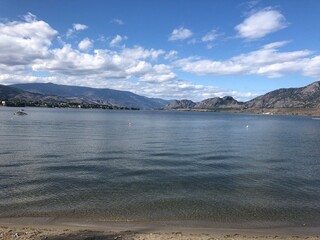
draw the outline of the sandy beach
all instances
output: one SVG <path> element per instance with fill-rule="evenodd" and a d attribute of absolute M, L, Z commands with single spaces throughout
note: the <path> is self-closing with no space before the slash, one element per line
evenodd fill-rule
<path fill-rule="evenodd" d="M 318 227 L 292 228 L 249 228 L 245 229 L 239 228 L 227 228 L 204 226 L 198 226 L 180 225 L 177 223 L 143 223 L 132 222 L 128 223 L 124 222 L 103 222 L 77 221 L 64 219 L 42 218 L 15 218 L 11 219 L 0 219 L 0 239 L 7 240 L 19 239 L 20 240 L 40 240 L 44 239 L 49 240 L 139 240 L 157 240 L 172 239 L 189 240 L 193 239 L 197 240 L 222 239 L 227 240 L 262 239 L 307 239 L 311 240 L 320 239 L 320 230 Z"/>

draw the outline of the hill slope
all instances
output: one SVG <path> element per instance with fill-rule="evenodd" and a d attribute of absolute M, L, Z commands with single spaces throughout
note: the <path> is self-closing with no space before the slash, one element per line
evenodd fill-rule
<path fill-rule="evenodd" d="M 245 108 L 250 109 L 273 108 L 320 108 L 320 81 L 311 84 L 305 87 L 297 88 L 279 89 L 253 99 L 245 103 Z"/>
<path fill-rule="evenodd" d="M 3 100 L 9 99 L 14 97 L 18 95 L 23 93 L 24 91 L 19 89 L 3 85 L 0 85 L 0 98 Z"/>
<path fill-rule="evenodd" d="M 196 103 L 190 100 L 184 100 L 178 101 L 180 100 L 174 100 L 169 104 L 165 105 L 165 109 L 170 110 L 177 109 L 181 109 L 208 110 L 217 109 L 230 108 L 228 109 L 235 108 L 241 108 L 243 105 L 243 103 L 236 100 L 232 97 L 228 96 L 222 98 L 218 97 L 206 99 L 200 102 Z"/>
<path fill-rule="evenodd" d="M 288 114 L 295 114 L 316 115 L 320 115 L 320 80 L 304 87 L 296 88 L 279 89 L 270 92 L 246 102 L 239 102 L 231 97 L 227 96 L 222 98 L 217 97 L 206 99 L 200 102 L 196 103 L 189 100 L 180 100 L 182 101 L 175 100 L 165 106 L 165 109 L 172 110 L 176 109 L 185 110 L 203 111 L 204 110 L 215 111 L 244 112 L 263 113 L 267 112 L 271 113 Z"/>
<path fill-rule="evenodd" d="M 39 93 L 35 93 L 22 90 L 14 87 L 2 85 L 0 85 L 0 100 L 4 100 L 8 102 L 15 103 L 37 103 L 35 102 L 42 103 L 50 104 L 59 103 L 68 103 L 73 101 L 76 99 L 69 99 L 64 97 L 51 95 L 44 95 Z"/>
<path fill-rule="evenodd" d="M 106 104 L 110 105 L 123 106 L 133 108 L 160 108 L 169 102 L 164 100 L 160 99 L 149 98 L 132 93 L 127 91 L 123 91 L 108 89 L 101 89 L 75 86 L 61 85 L 50 83 L 29 83 L 27 84 L 18 84 L 12 85 L 13 87 L 27 91 L 35 93 L 39 93 L 45 95 L 53 95 L 65 97 L 70 98 L 70 97 L 86 99 L 95 102 L 99 104 Z"/>
<path fill-rule="evenodd" d="M 243 103 L 239 102 L 232 97 L 231 96 L 227 96 L 222 98 L 218 97 L 206 99 L 196 104 L 195 108 L 202 109 L 207 109 L 224 108 L 241 108 Z"/>
<path fill-rule="evenodd" d="M 164 107 L 164 108 L 168 110 L 179 109 L 191 109 L 197 104 L 193 102 L 194 101 L 183 99 L 185 100 L 174 100 L 172 101 Z"/>
<path fill-rule="evenodd" d="M 140 96 L 129 92 L 106 89 L 97 89 L 93 88 L 59 85 L 48 83 L 20 84 L 12 85 L 13 87 L 0 85 L 0 100 L 15 100 L 27 102 L 36 101 L 44 103 L 58 103 L 62 102 L 69 103 L 74 103 L 93 104 L 115 106 L 122 106 L 134 108 L 158 108 L 188 110 L 230 111 L 263 113 L 266 110 L 272 113 L 295 114 L 310 114 L 314 115 L 320 113 L 320 81 L 311 84 L 305 87 L 281 89 L 275 90 L 246 102 L 239 102 L 231 97 L 215 98 L 209 98 L 197 103 L 190 100 L 175 100 L 168 104 L 168 101 Z"/>

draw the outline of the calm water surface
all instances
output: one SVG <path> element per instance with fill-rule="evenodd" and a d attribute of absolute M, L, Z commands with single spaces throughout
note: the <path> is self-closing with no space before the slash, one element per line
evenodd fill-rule
<path fill-rule="evenodd" d="M 12 114 L 19 109 L 1 107 L 0 112 L 0 217 L 31 216 L 76 217 L 89 217 L 113 220 L 205 220 L 220 222 L 267 221 L 288 222 L 295 225 L 320 223 L 320 121 L 311 117 L 291 116 L 271 116 L 213 113 L 138 111 L 116 111 L 65 109 L 46 109 L 26 108 L 27 116 L 17 116 Z"/>

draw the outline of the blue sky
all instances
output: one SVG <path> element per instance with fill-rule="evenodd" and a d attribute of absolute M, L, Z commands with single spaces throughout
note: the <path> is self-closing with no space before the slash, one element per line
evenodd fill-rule
<path fill-rule="evenodd" d="M 0 84 L 8 84 L 24 82 L 52 82 L 60 84 L 75 85 L 126 90 L 150 97 L 159 97 L 167 99 L 190 99 L 198 101 L 211 97 L 230 95 L 239 100 L 246 100 L 275 89 L 285 87 L 299 87 L 320 80 L 320 56 L 319 47 L 320 31 L 318 31 L 320 1 L 316 0 L 293 1 L 285 0 L 272 1 L 254 0 L 247 1 L 227 0 L 148 0 L 90 1 L 86 0 L 68 1 L 44 0 L 0 0 Z"/>

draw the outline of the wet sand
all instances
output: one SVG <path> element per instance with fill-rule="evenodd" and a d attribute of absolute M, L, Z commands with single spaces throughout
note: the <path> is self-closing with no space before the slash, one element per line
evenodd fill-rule
<path fill-rule="evenodd" d="M 259 227 L 241 228 L 240 226 L 231 228 L 230 226 L 224 228 L 216 224 L 191 222 L 112 222 L 104 221 L 80 220 L 68 219 L 42 218 L 4 218 L 0 220 L 0 239 L 7 240 L 40 240 L 44 239 L 51 240 L 143 240 L 153 240 L 176 239 L 185 240 L 189 239 L 202 240 L 215 240 L 219 239 L 228 240 L 235 240 L 254 239 L 258 240 L 271 239 L 299 239 L 320 240 L 320 228 L 315 226 L 311 227 L 307 226 L 299 227 Z"/>

